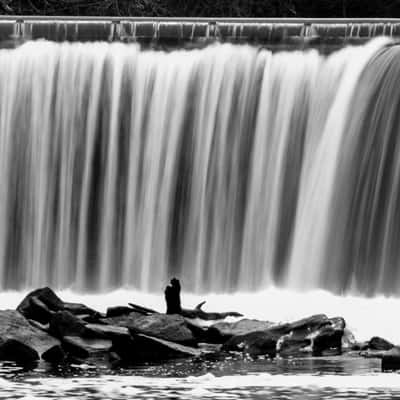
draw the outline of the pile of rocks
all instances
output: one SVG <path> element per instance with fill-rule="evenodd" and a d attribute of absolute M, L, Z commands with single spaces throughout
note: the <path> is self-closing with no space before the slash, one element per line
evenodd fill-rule
<path fill-rule="evenodd" d="M 294 322 L 281 324 L 244 318 L 234 322 L 219 321 L 206 327 L 199 323 L 199 317 L 204 311 L 192 313 L 185 311 L 180 314 L 164 314 L 135 305 L 109 308 L 105 314 L 92 309 L 83 304 L 63 302 L 50 288 L 42 288 L 29 293 L 15 310 L 0 311 L 0 360 L 9 360 L 25 364 L 34 363 L 40 359 L 52 363 L 75 362 L 89 359 L 93 361 L 102 360 L 112 364 L 119 363 L 131 365 L 146 362 L 161 362 L 172 359 L 185 357 L 198 358 L 207 357 L 211 354 L 223 357 L 233 352 L 253 358 L 262 357 L 284 357 L 340 355 L 344 352 L 352 351 L 367 357 L 381 357 L 383 369 L 400 369 L 400 349 L 383 339 L 373 338 L 367 343 L 356 343 L 343 318 L 329 318 L 325 315 L 316 315 Z M 218 313 L 211 314 L 218 317 Z"/>

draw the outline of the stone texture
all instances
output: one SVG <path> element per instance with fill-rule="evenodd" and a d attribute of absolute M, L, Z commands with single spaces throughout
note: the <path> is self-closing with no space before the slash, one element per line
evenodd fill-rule
<path fill-rule="evenodd" d="M 40 356 L 44 353 L 55 347 L 60 347 L 60 341 L 41 330 L 31 325 L 18 311 L 10 310 L 3 311 L 0 311 L 0 345 L 11 339 L 19 342 L 37 352 L 38 356 Z"/>

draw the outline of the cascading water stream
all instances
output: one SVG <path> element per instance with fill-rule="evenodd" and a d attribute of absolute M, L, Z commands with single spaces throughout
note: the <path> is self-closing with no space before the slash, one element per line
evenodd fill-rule
<path fill-rule="evenodd" d="M 339 292 L 399 294 L 399 289 L 400 175 L 399 111 L 400 49 L 385 39 L 377 39 L 362 47 L 348 47 L 325 57 L 314 51 L 273 53 L 253 46 L 218 44 L 200 50 L 163 52 L 143 51 L 135 44 L 29 42 L 13 50 L 0 50 L 0 286 L 4 289 L 33 287 L 46 284 L 56 287 L 103 291 L 129 285 L 145 291 L 157 289 L 172 274 L 181 278 L 187 291 L 204 292 L 253 291 L 275 285 L 290 288 L 323 288 Z"/>

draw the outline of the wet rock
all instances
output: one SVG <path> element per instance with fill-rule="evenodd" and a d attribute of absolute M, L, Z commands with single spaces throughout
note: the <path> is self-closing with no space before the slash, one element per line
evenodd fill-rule
<path fill-rule="evenodd" d="M 110 351 L 112 344 L 112 340 L 98 339 L 84 338 L 76 336 L 65 336 L 62 340 L 63 347 L 67 353 L 68 353 L 79 358 L 87 358 L 91 356 L 102 355 Z"/>
<path fill-rule="evenodd" d="M 87 333 L 86 324 L 80 319 L 74 315 L 67 311 L 57 311 L 52 317 L 50 321 L 49 329 L 49 333 L 54 336 L 60 338 L 67 336 L 85 336 Z"/>
<path fill-rule="evenodd" d="M 293 337 L 289 334 L 290 335 L 285 335 L 280 338 L 277 343 L 277 351 L 281 357 L 290 357 L 301 356 L 307 353 L 311 353 L 312 350 L 311 345 L 311 339 Z"/>
<path fill-rule="evenodd" d="M 294 338 L 302 339 L 307 337 L 318 330 L 327 325 L 330 325 L 331 323 L 328 317 L 324 314 L 318 314 L 310 317 L 304 318 L 293 322 L 272 327 L 270 330 L 276 333 L 282 332 L 280 333 L 285 334 L 291 333 Z"/>
<path fill-rule="evenodd" d="M 48 350 L 43 353 L 41 357 L 43 360 L 52 363 L 57 363 L 55 364 L 62 362 L 66 357 L 66 355 L 64 351 L 61 346 L 54 346 Z"/>
<path fill-rule="evenodd" d="M 17 308 L 17 312 L 18 311 L 28 319 L 35 320 L 43 324 L 48 323 L 52 315 L 52 312 L 60 310 L 63 308 L 63 302 L 50 288 L 46 287 L 31 292 L 24 298 Z"/>
<path fill-rule="evenodd" d="M 312 345 L 313 355 L 317 356 L 340 355 L 342 351 L 342 345 L 343 329 L 340 329 L 340 327 L 335 328 L 334 326 L 327 326 L 323 328 L 314 336 Z"/>
<path fill-rule="evenodd" d="M 13 361 L 19 364 L 31 364 L 36 361 L 40 359 L 38 352 L 31 347 L 17 340 L 13 339 L 8 339 L 0 345 L 0 359 L 2 360 Z"/>
<path fill-rule="evenodd" d="M 150 336 L 141 334 L 136 334 L 129 338 L 125 337 L 113 341 L 112 351 L 116 353 L 125 363 L 132 364 L 153 361 L 164 361 L 174 359 L 193 357 L 197 357 L 201 355 L 201 351 L 193 348 Z"/>
<path fill-rule="evenodd" d="M 251 332 L 247 334 L 234 336 L 224 344 L 223 350 L 232 351 L 242 351 L 250 355 L 267 355 L 273 358 L 278 350 L 280 356 L 291 356 L 300 355 L 313 352 L 315 346 L 315 354 L 321 354 L 325 351 L 340 350 L 342 345 L 337 342 L 342 337 L 345 324 L 344 318 L 334 318 L 330 319 L 324 314 L 313 315 L 313 316 L 289 323 L 279 324 L 274 325 L 262 331 L 256 332 Z"/>
<path fill-rule="evenodd" d="M 44 324 L 49 322 L 55 312 L 62 311 L 68 311 L 73 314 L 78 315 L 92 315 L 98 312 L 80 303 L 63 302 L 50 288 L 46 287 L 31 291 L 22 301 L 17 308 L 20 313 L 28 319 L 34 320 Z"/>
<path fill-rule="evenodd" d="M 129 329 L 125 327 L 115 326 L 111 325 L 95 324 L 87 324 L 86 327 L 90 337 L 95 337 L 107 339 L 112 339 L 117 337 L 126 336 L 130 336 Z"/>
<path fill-rule="evenodd" d="M 280 336 L 279 334 L 275 334 L 268 331 L 259 331 L 257 332 L 252 332 L 248 334 L 235 336 L 228 340 L 222 347 L 221 351 L 235 351 L 242 352 L 249 355 L 253 357 L 264 355 L 266 355 L 272 358 L 276 356 L 277 348 L 277 342 Z"/>
<path fill-rule="evenodd" d="M 393 348 L 394 346 L 393 344 L 386 340 L 382 338 L 378 337 L 372 337 L 368 343 L 368 348 L 371 350 L 389 350 Z"/>
<path fill-rule="evenodd" d="M 391 371 L 400 370 L 400 347 L 396 346 L 382 354 L 382 361 L 381 368 L 382 366 L 382 371 Z"/>
<path fill-rule="evenodd" d="M 361 346 L 361 344 L 357 342 L 357 341 L 353 333 L 347 328 L 346 327 L 343 331 L 342 342 L 342 349 L 347 350 L 353 350 L 358 349 L 356 350 L 361 350 L 361 347 L 356 348 L 356 346 Z"/>
<path fill-rule="evenodd" d="M 131 333 L 140 333 L 177 343 L 189 345 L 194 345 L 197 341 L 191 330 L 183 317 L 179 315 L 153 314 L 145 316 L 136 313 L 132 313 L 126 316 L 105 319 L 104 321 L 115 326 L 125 327 L 129 329 Z"/>
<path fill-rule="evenodd" d="M 68 311 L 73 314 L 78 315 L 96 315 L 99 319 L 103 316 L 95 310 L 83 304 L 79 303 L 75 303 L 65 302 L 63 306 L 62 310 Z"/>
<path fill-rule="evenodd" d="M 120 316 L 127 315 L 128 315 L 135 311 L 130 307 L 124 306 L 118 306 L 114 307 L 111 307 L 107 308 L 106 314 L 106 318 L 118 317 Z"/>
<path fill-rule="evenodd" d="M 41 357 L 46 352 L 53 348 L 60 348 L 61 344 L 60 341 L 41 330 L 31 325 L 18 311 L 10 310 L 0 311 L 0 346 L 11 339 L 15 340 L 32 349 Z M 16 343 L 12 343 L 13 347 Z"/>
<path fill-rule="evenodd" d="M 272 327 L 274 323 L 266 321 L 261 321 L 253 319 L 243 319 L 234 323 L 226 322 L 219 322 L 215 324 L 208 328 L 207 333 L 210 342 L 217 343 L 224 343 L 228 340 L 234 336 L 244 335 L 253 332 L 264 331 Z"/>

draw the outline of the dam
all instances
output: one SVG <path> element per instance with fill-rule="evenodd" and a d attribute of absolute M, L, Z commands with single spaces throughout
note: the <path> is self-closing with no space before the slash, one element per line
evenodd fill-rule
<path fill-rule="evenodd" d="M 400 48 L 396 45 L 400 21 L 255 20 L 219 20 L 65 19 L 34 17 L 7 18 L 0 20 L 0 37 L 13 45 L 0 49 L 0 287 L 4 290 L 23 289 L 45 285 L 101 293 L 126 286 L 150 293 L 171 276 L 180 276 L 189 292 L 231 293 L 264 290 L 272 286 L 298 290 L 323 289 L 337 293 L 398 295 L 400 290 L 399 258 L 400 212 L 400 163 L 398 131 Z"/>
<path fill-rule="evenodd" d="M 213 19 L 203 18 L 160 18 L 110 17 L 106 18 L 98 17 L 48 17 L 34 16 L 6 17 L 0 18 L 0 41 L 7 41 L 11 39 L 24 40 L 35 40 L 42 39 L 60 42 L 65 41 L 107 41 L 138 42 L 142 44 L 157 43 L 181 44 L 189 43 L 206 44 L 214 41 L 293 46 L 297 47 L 317 45 L 339 45 L 363 43 L 374 37 L 383 36 L 395 38 L 400 36 L 400 20 L 396 19 L 279 19 L 268 18 L 260 19 L 217 18 Z"/>

